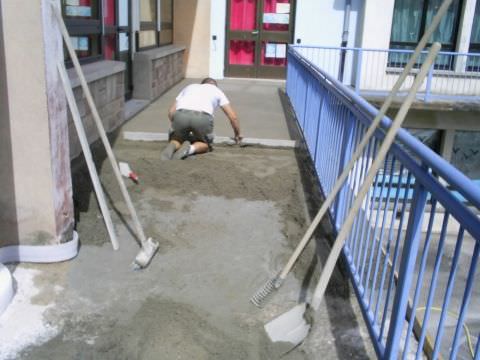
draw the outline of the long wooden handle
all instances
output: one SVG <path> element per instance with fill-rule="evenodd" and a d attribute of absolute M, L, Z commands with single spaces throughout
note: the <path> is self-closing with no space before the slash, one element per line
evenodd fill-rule
<path fill-rule="evenodd" d="M 406 66 L 397 80 L 389 95 L 385 100 L 377 115 L 372 122 L 356 149 L 349 162 L 340 175 L 329 194 L 323 203 L 320 209 L 287 263 L 279 275 L 280 280 L 283 281 L 291 270 L 300 255 L 308 243 L 320 222 L 335 199 L 343 184 L 356 162 L 360 157 L 369 141 L 375 132 L 405 80 L 415 65 L 421 53 L 424 49 L 428 41 L 440 22 L 453 0 L 445 0 L 438 11 L 428 29 L 427 29 Z"/>
<path fill-rule="evenodd" d="M 60 77 L 61 78 L 74 123 L 79 139 L 87 165 L 94 189 L 110 239 L 114 250 L 118 250 L 119 246 L 110 212 L 106 202 L 105 197 L 93 159 L 86 134 L 83 125 L 76 101 L 75 100 L 70 81 L 67 74 L 63 61 L 59 61 L 57 65 Z"/>
<path fill-rule="evenodd" d="M 341 229 L 340 230 L 328 257 L 317 286 L 315 290 L 311 304 L 314 310 L 317 310 L 320 305 L 322 299 L 336 263 L 355 218 L 374 180 L 375 175 L 382 165 L 387 154 L 395 138 L 396 134 L 402 125 L 405 118 L 412 103 L 416 97 L 416 93 L 423 82 L 435 60 L 436 57 L 441 47 L 440 43 L 436 42 L 432 46 L 423 65 L 422 66 L 407 96 L 389 129 L 375 158 L 370 168 L 355 200 Z"/>
<path fill-rule="evenodd" d="M 146 238 L 142 227 L 122 177 L 116 160 L 95 104 L 78 60 L 78 58 L 72 45 L 69 34 L 59 9 L 52 1 L 53 11 L 57 19 L 64 41 L 73 64 L 80 81 L 84 93 L 102 142 L 105 148 L 108 157 L 110 161 L 117 181 L 120 187 L 123 196 L 128 208 L 133 221 L 137 236 L 138 236 L 142 244 L 146 243 Z"/>

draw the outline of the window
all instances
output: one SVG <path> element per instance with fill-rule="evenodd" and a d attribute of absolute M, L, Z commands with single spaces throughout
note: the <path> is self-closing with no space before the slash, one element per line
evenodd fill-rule
<path fill-rule="evenodd" d="M 160 30 L 159 41 L 161 45 L 171 44 L 173 41 L 173 0 L 161 0 L 160 21 Z"/>
<path fill-rule="evenodd" d="M 157 0 L 140 0 L 140 31 L 138 37 L 138 48 L 143 50 L 155 47 L 158 45 L 157 26 L 157 16 L 158 12 L 157 7 Z"/>
<path fill-rule="evenodd" d="M 102 55 L 101 47 L 102 43 L 101 38 L 102 29 L 101 22 L 100 0 L 62 0 L 62 11 L 65 23 L 71 36 L 71 40 L 74 48 L 81 62 L 86 62 L 98 60 Z M 65 61 L 69 62 L 68 52 L 65 50 Z"/>
<path fill-rule="evenodd" d="M 443 1 L 441 0 L 396 0 L 394 10 L 390 46 L 391 49 L 414 49 L 433 19 Z M 436 41 L 442 43 L 442 51 L 455 51 L 457 34 L 459 25 L 461 7 L 461 0 L 454 0 L 429 42 L 431 44 Z M 391 53 L 389 57 L 389 64 L 392 66 L 405 64 L 411 54 Z M 436 63 L 436 68 L 441 69 L 451 69 L 453 66 L 453 56 L 442 55 L 437 58 Z"/>
<path fill-rule="evenodd" d="M 480 4 L 480 0 L 478 0 L 476 4 L 474 19 L 471 35 L 470 42 L 469 53 L 480 53 Z M 477 56 L 470 56 L 467 63 L 467 71 L 480 71 L 480 54 Z"/>
<path fill-rule="evenodd" d="M 137 42 L 139 50 L 146 50 L 161 45 L 171 44 L 173 40 L 173 0 L 140 0 L 140 33 L 139 31 Z"/>

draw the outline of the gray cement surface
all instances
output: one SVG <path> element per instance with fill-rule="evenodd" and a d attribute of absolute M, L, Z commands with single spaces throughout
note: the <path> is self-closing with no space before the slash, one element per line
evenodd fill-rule
<path fill-rule="evenodd" d="M 83 167 L 75 173 L 75 194 L 78 230 L 82 244 L 78 258 L 62 264 L 40 265 L 20 265 L 12 270 L 19 284 L 16 301 L 0 321 L 0 334 L 15 331 L 8 326 L 17 326 L 16 338 L 33 327 L 37 331 L 19 346 L 2 349 L 4 342 L 0 342 L 0 358 L 35 359 L 372 359 L 374 354 L 355 299 L 334 289 L 345 285 L 335 280 L 316 318 L 312 333 L 302 345 L 281 357 L 282 348 L 271 344 L 265 336 L 262 325 L 307 298 L 319 271 L 313 242 L 302 256 L 292 275 L 262 310 L 249 303 L 250 296 L 285 263 L 309 222 L 297 157 L 294 150 L 227 147 L 216 147 L 215 151 L 181 161 L 160 162 L 159 155 L 165 143 L 143 143 L 120 141 L 115 146 L 118 161 L 127 161 L 140 177 L 140 184 L 127 183 L 147 235 L 160 241 L 160 251 L 146 270 L 134 272 L 129 267 L 138 250 L 125 206 L 108 164 L 97 158 L 103 184 L 108 195 L 120 241 L 120 251 L 112 250 L 86 171 Z M 21 311 L 26 314 L 33 310 L 30 323 L 20 325 Z M 29 282 L 19 279 L 26 274 Z"/>
<path fill-rule="evenodd" d="M 291 139 L 281 104 L 279 90 L 284 89 L 285 83 L 281 81 L 250 80 L 236 79 L 225 79 L 218 82 L 219 86 L 225 93 L 229 99 L 239 118 L 242 135 L 246 137 L 254 138 L 287 140 Z M 169 123 L 167 116 L 168 109 L 182 89 L 189 84 L 199 82 L 199 79 L 186 79 L 175 86 L 124 126 L 125 131 L 168 133 Z M 219 136 L 233 136 L 233 132 L 227 118 L 219 108 L 215 114 L 215 122 L 214 133 Z"/>

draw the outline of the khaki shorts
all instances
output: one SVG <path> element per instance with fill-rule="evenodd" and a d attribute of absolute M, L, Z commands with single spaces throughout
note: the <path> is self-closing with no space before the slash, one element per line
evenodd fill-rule
<path fill-rule="evenodd" d="M 191 142 L 201 141 L 210 145 L 213 141 L 214 136 L 213 133 L 213 116 L 207 113 L 203 112 L 181 109 L 174 113 L 172 125 L 172 131 L 170 134 L 170 139 L 182 142 L 187 140 Z"/>

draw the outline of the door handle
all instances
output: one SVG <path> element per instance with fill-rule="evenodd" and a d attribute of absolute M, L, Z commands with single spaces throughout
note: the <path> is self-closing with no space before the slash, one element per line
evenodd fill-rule
<path fill-rule="evenodd" d="M 250 33 L 253 35 L 258 35 L 259 34 L 259 30 L 255 30 Z"/>

